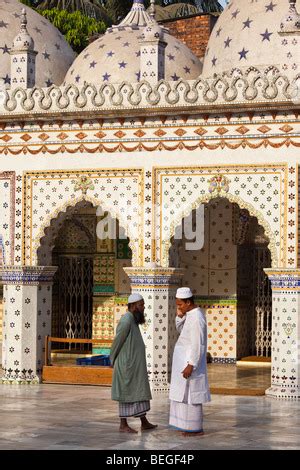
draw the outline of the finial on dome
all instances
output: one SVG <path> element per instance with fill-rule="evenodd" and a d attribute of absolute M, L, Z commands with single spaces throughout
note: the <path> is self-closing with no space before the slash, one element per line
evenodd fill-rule
<path fill-rule="evenodd" d="M 11 58 L 11 89 L 19 87 L 26 88 L 31 88 L 35 86 L 36 64 L 36 57 L 37 53 L 34 49 L 34 41 L 27 29 L 27 15 L 26 10 L 24 7 L 21 12 L 21 20 L 20 31 L 14 39 L 10 52 Z"/>
<path fill-rule="evenodd" d="M 300 30 L 300 15 L 297 10 L 296 7 L 296 0 L 289 0 L 289 10 L 286 16 L 281 21 L 279 33 L 282 34 L 295 34 L 295 33 L 299 34 Z"/>
<path fill-rule="evenodd" d="M 155 17 L 156 9 L 155 4 L 155 0 L 150 0 L 149 14 L 152 19 L 156 18 Z"/>
<path fill-rule="evenodd" d="M 110 33 L 113 29 L 121 27 L 121 28 L 128 27 L 132 28 L 138 26 L 145 26 L 151 22 L 153 22 L 153 17 L 145 10 L 144 0 L 133 0 L 133 3 L 131 9 L 125 18 L 121 22 L 119 25 L 115 25 L 111 28 L 106 31 Z M 151 0 L 151 6 L 153 7 L 153 2 Z M 155 6 L 154 8 L 154 14 L 155 12 Z"/>
<path fill-rule="evenodd" d="M 26 9 L 24 8 L 22 9 L 21 18 L 21 30 L 24 29 L 28 30 L 27 29 L 27 16 Z"/>
<path fill-rule="evenodd" d="M 13 44 L 12 49 L 19 50 L 34 50 L 34 42 L 27 29 L 27 13 L 25 8 L 23 8 L 21 12 L 21 21 L 20 30 L 13 42 Z"/>
<path fill-rule="evenodd" d="M 296 13 L 297 15 L 296 4 L 297 0 L 289 0 L 289 13 Z"/>

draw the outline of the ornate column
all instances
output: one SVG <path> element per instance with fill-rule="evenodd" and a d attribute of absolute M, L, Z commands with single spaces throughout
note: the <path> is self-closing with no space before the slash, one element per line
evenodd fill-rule
<path fill-rule="evenodd" d="M 266 391 L 266 395 L 276 398 L 291 399 L 300 399 L 300 270 L 290 268 L 274 269 L 270 268 L 265 270 L 271 282 L 272 288 L 272 362 L 271 387 Z"/>
<path fill-rule="evenodd" d="M 30 384 L 39 383 L 41 376 L 44 357 L 44 340 L 46 335 L 51 335 L 52 284 L 54 275 L 56 271 L 56 267 L 9 266 L 0 269 L 0 282 L 4 285 L 3 292 L 3 332 L 2 365 L 4 372 L 2 382 L 10 384 Z"/>
<path fill-rule="evenodd" d="M 131 267 L 124 269 L 130 279 L 131 283 L 132 292 L 138 292 L 144 297 L 146 322 L 141 328 L 142 333 L 146 346 L 146 356 L 150 385 L 153 392 L 159 392 L 168 391 L 171 367 L 173 349 L 177 338 L 177 334 L 175 326 L 175 319 L 176 311 L 175 296 L 177 287 L 181 285 L 181 280 L 184 273 L 184 269 L 154 267 L 156 268 L 135 268 Z"/>

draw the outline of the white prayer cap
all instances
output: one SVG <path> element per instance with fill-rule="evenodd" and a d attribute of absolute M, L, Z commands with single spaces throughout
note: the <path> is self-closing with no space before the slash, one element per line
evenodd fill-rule
<path fill-rule="evenodd" d="M 190 288 L 188 287 L 177 288 L 176 298 L 181 299 L 187 299 L 193 297 L 193 294 Z"/>
<path fill-rule="evenodd" d="M 144 300 L 141 294 L 137 293 L 135 293 L 131 294 L 128 298 L 128 304 L 131 304 L 139 301 Z"/>

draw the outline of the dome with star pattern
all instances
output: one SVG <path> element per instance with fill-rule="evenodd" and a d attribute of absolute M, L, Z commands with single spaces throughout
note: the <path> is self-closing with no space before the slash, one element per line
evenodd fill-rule
<path fill-rule="evenodd" d="M 76 55 L 63 36 L 49 21 L 30 8 L 16 0 L 1 0 L 0 5 L 0 85 L 9 87 L 10 83 L 10 64 L 11 60 L 10 51 L 14 41 L 20 30 L 22 9 L 25 8 L 28 22 L 27 29 L 34 42 L 34 48 L 38 53 L 36 61 L 36 86 L 45 87 L 55 84 L 60 85 L 63 81 L 65 75 L 68 69 L 73 62 Z"/>
<path fill-rule="evenodd" d="M 77 58 L 65 77 L 65 84 L 73 83 L 81 86 L 84 82 L 93 84 L 106 83 L 119 83 L 126 81 L 130 83 L 140 81 L 140 43 L 144 37 L 144 31 L 146 26 L 153 23 L 153 19 L 145 9 L 142 0 L 135 0 L 132 9 L 124 20 L 118 25 L 108 29 L 104 35 L 89 45 Z M 163 28 L 164 40 L 167 44 L 165 52 L 165 79 L 171 81 L 176 81 L 180 79 L 191 80 L 196 78 L 202 73 L 202 63 L 187 46 L 169 34 L 167 30 Z"/>
<path fill-rule="evenodd" d="M 235 70 L 245 71 L 251 67 L 255 67 L 266 70 L 269 66 L 275 66 L 279 72 L 291 79 L 295 78 L 300 72 L 300 0 L 231 0 L 220 16 L 212 32 L 208 45 L 204 61 L 203 76 L 209 76 Z"/>

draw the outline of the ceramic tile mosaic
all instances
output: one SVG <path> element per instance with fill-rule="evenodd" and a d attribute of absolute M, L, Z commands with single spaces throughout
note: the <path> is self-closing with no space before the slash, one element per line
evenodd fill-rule
<path fill-rule="evenodd" d="M 277 165 L 271 166 L 251 166 L 245 167 L 233 165 L 233 166 L 199 168 L 195 167 L 187 168 L 158 168 L 155 173 L 156 200 L 161 199 L 161 205 L 164 209 L 156 218 L 155 222 L 157 226 L 156 261 L 168 266 L 169 256 L 170 240 L 183 217 L 189 215 L 194 208 L 217 197 L 224 197 L 231 202 L 235 203 L 242 209 L 247 209 L 251 216 L 256 217 L 270 241 L 269 248 L 271 252 L 273 266 L 289 264 L 292 268 L 295 264 L 295 226 L 293 222 L 295 218 L 295 212 L 291 210 L 288 216 L 285 204 L 285 198 L 289 191 L 287 184 L 288 177 L 292 179 L 290 187 L 294 188 L 295 168 Z M 290 253 L 287 260 L 287 247 L 291 243 Z M 291 189 L 290 199 L 295 198 L 294 194 L 295 190 Z M 292 220 L 288 223 L 287 218 Z"/>
<path fill-rule="evenodd" d="M 14 254 L 14 245 L 15 241 L 14 237 L 15 231 L 15 172 L 0 172 L 0 211 L 1 215 L 0 224 L 0 265 L 8 265 L 13 262 Z"/>
<path fill-rule="evenodd" d="M 130 280 L 127 274 L 125 273 L 124 268 L 126 267 L 130 267 L 131 265 L 131 260 L 116 260 L 116 280 L 115 278 L 116 291 L 120 294 L 130 294 L 131 290 Z"/>
<path fill-rule="evenodd" d="M 208 306 L 200 301 L 199 303 L 200 307 L 204 308 L 206 312 L 208 333 L 208 352 L 213 363 L 216 358 L 223 358 L 227 361 L 237 359 L 237 310 L 236 301 L 228 301 L 222 306 L 222 301 L 214 304 L 211 302 L 212 305 Z"/>
<path fill-rule="evenodd" d="M 102 340 L 108 340 L 112 341 L 114 337 L 114 297 L 100 297 L 98 296 L 93 298 L 93 339 Z"/>
<path fill-rule="evenodd" d="M 99 254 L 94 257 L 94 271 L 93 275 L 94 285 L 94 294 L 101 293 L 115 293 L 115 254 Z"/>
<path fill-rule="evenodd" d="M 62 223 L 66 216 L 66 210 L 68 206 L 72 207 L 72 212 L 77 204 L 81 204 L 86 201 L 91 203 L 96 207 L 100 206 L 115 218 L 119 219 L 121 225 L 127 232 L 130 237 L 130 241 L 133 252 L 133 263 L 138 264 L 142 254 L 139 248 L 140 231 L 142 230 L 141 217 L 142 198 L 143 194 L 141 185 L 143 181 L 142 170 L 126 170 L 104 171 L 78 172 L 44 172 L 26 173 L 25 178 L 25 212 L 33 214 L 25 228 L 25 245 L 24 262 L 28 264 L 37 262 L 37 252 L 46 227 L 50 227 L 52 219 L 56 219 L 55 224 Z M 45 184 L 47 188 L 48 200 L 47 204 L 37 202 L 45 190 Z M 44 240 L 44 251 L 43 264 L 49 263 L 49 254 L 46 249 L 47 245 Z M 125 205 L 133 207 L 131 212 L 127 213 L 125 209 Z M 44 227 L 39 226 L 42 217 L 44 222 Z M 120 194 L 119 186 L 124 189 Z"/>

